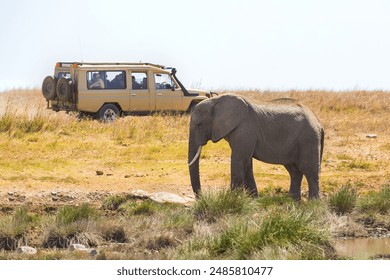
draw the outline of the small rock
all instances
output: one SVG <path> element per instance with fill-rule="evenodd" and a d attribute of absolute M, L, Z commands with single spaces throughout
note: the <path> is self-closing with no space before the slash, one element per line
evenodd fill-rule
<path fill-rule="evenodd" d="M 368 134 L 367 133 L 366 138 L 372 139 L 376 139 L 378 136 L 375 134 Z"/>
<path fill-rule="evenodd" d="M 73 251 L 82 251 L 87 253 L 91 256 L 95 256 L 98 255 L 98 251 L 95 249 L 86 248 L 86 246 L 82 244 L 71 244 L 69 247 L 70 250 Z"/>
<path fill-rule="evenodd" d="M 70 244 L 69 249 L 70 247 L 71 252 L 72 251 L 78 250 L 76 251 L 82 250 L 86 250 L 86 246 L 82 244 Z"/>
<path fill-rule="evenodd" d="M 17 252 L 20 254 L 27 254 L 32 255 L 37 254 L 37 249 L 36 249 L 32 247 L 26 246 L 22 246 L 17 248 Z"/>
<path fill-rule="evenodd" d="M 113 176 L 113 174 L 109 173 L 107 174 L 105 175 L 107 176 Z"/>
<path fill-rule="evenodd" d="M 90 249 L 88 253 L 89 253 L 90 256 L 94 256 L 98 255 L 98 251 L 95 249 Z"/>
<path fill-rule="evenodd" d="M 185 205 L 190 204 L 194 202 L 194 200 L 190 198 L 180 196 L 172 193 L 164 192 L 156 192 L 158 193 L 153 193 L 150 197 L 150 199 L 160 203 L 172 203 L 181 204 Z"/>
<path fill-rule="evenodd" d="M 136 191 L 131 191 L 130 194 L 133 198 L 145 199 L 149 197 L 151 195 L 147 192 L 142 190 L 134 190 Z"/>
<path fill-rule="evenodd" d="M 97 170 L 96 173 L 96 175 L 100 176 L 104 174 L 104 172 L 102 171 Z"/>

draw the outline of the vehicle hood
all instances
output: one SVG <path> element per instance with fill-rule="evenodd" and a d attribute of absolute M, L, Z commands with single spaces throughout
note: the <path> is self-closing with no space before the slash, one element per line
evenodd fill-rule
<path fill-rule="evenodd" d="M 198 94 L 200 96 L 205 96 L 210 95 L 210 91 L 195 89 L 190 89 L 192 88 L 188 89 L 187 89 L 189 93 L 194 94 Z"/>

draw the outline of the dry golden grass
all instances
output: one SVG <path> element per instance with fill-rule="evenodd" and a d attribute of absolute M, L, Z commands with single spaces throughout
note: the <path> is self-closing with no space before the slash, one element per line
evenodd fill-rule
<path fill-rule="evenodd" d="M 102 191 L 116 192 L 140 189 L 153 192 L 158 191 L 167 191 L 183 195 L 192 195 L 187 168 L 187 149 L 189 116 L 165 116 L 159 115 L 121 118 L 115 124 L 106 124 L 91 120 L 78 120 L 75 115 L 56 113 L 46 109 L 46 104 L 39 90 L 17 90 L 0 94 L 0 200 L 9 191 L 24 192 L 27 197 L 42 192 L 77 190 L 81 192 Z M 321 189 L 326 194 L 345 185 L 352 185 L 362 192 L 379 188 L 390 181 L 390 168 L 388 164 L 390 157 L 390 92 L 354 92 L 300 91 L 278 92 L 238 91 L 237 93 L 247 97 L 254 102 L 270 101 L 279 98 L 292 98 L 298 100 L 313 110 L 324 125 L 326 134 L 324 157 L 321 179 Z M 230 180 L 230 149 L 224 140 L 216 144 L 209 143 L 203 150 L 200 166 L 202 183 L 205 188 L 226 187 Z M 259 189 L 269 188 L 288 189 L 289 176 L 282 166 L 267 164 L 255 161 L 255 176 Z M 366 138 L 366 134 L 376 134 L 378 138 L 372 139 Z M 96 175 L 96 171 L 104 171 L 102 176 Z"/>

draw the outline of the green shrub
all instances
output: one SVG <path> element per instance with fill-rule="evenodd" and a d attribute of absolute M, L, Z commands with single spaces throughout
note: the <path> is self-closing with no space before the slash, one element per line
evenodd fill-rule
<path fill-rule="evenodd" d="M 260 205 L 259 207 L 266 208 L 273 206 L 287 205 L 295 203 L 294 199 L 288 194 L 271 194 L 268 193 L 264 194 L 260 194 L 258 201 Z"/>
<path fill-rule="evenodd" d="M 120 205 L 119 210 L 127 213 L 131 215 L 143 215 L 150 216 L 162 210 L 164 206 L 149 199 L 140 202 L 134 201 L 128 201 Z"/>
<path fill-rule="evenodd" d="M 21 235 L 27 232 L 31 225 L 36 219 L 35 216 L 28 213 L 27 207 L 21 206 L 16 209 L 14 215 L 7 215 L 0 218 L 0 237 L 12 237 L 16 236 Z"/>
<path fill-rule="evenodd" d="M 266 249 L 279 252 L 280 256 L 273 254 L 273 258 L 278 258 L 282 259 L 287 256 L 281 254 L 287 250 L 294 252 L 292 258 L 311 259 L 321 259 L 328 258 L 328 253 L 332 252 L 332 248 L 330 245 L 330 234 L 327 230 L 323 228 L 324 222 L 317 214 L 311 210 L 314 206 L 308 207 L 293 207 L 289 209 L 285 207 L 276 207 L 262 216 L 247 218 L 242 217 L 238 220 L 227 224 L 226 228 L 217 233 L 207 234 L 209 235 L 194 238 L 178 250 L 178 258 L 221 259 L 250 259 L 256 256 L 262 255 L 262 251 Z"/>
<path fill-rule="evenodd" d="M 390 209 L 390 185 L 386 185 L 378 192 L 371 192 L 359 198 L 358 203 L 358 207 L 359 211 L 364 212 L 378 212 L 381 214 L 386 214 Z"/>
<path fill-rule="evenodd" d="M 296 208 L 285 212 L 276 209 L 269 214 L 261 223 L 261 227 L 257 231 L 255 235 L 259 242 L 264 244 L 271 245 L 286 246 L 290 244 L 299 246 L 304 242 L 315 244 L 323 245 L 327 243 L 329 237 L 325 229 L 321 229 L 320 225 L 321 223 L 318 219 L 316 213 L 304 209 Z"/>
<path fill-rule="evenodd" d="M 67 205 L 60 208 L 56 216 L 56 221 L 57 225 L 68 225 L 77 221 L 86 220 L 97 217 L 97 213 L 96 210 L 86 203 L 85 203 L 80 206 L 71 206 Z"/>
<path fill-rule="evenodd" d="M 188 234 L 193 232 L 194 224 L 194 218 L 191 212 L 183 208 L 183 210 L 175 211 L 166 215 L 166 217 L 164 221 L 164 227 L 168 229 L 178 230 L 182 230 Z"/>
<path fill-rule="evenodd" d="M 245 193 L 241 191 L 221 190 L 219 191 L 214 191 L 204 192 L 201 197 L 201 198 L 196 201 L 193 207 L 195 217 L 206 220 L 212 222 L 221 217 L 228 215 L 236 215 L 243 214 L 249 211 L 250 209 L 255 207 L 255 200 L 250 197 Z"/>
<path fill-rule="evenodd" d="M 80 206 L 74 206 L 66 205 L 60 208 L 54 217 L 50 216 L 46 217 L 45 239 L 42 245 L 46 248 L 66 248 L 73 243 L 78 243 L 90 246 L 97 246 L 101 237 L 96 232 L 96 224 L 98 216 L 98 212 L 88 204 L 85 203 Z"/>
<path fill-rule="evenodd" d="M 103 200 L 102 208 L 106 210 L 118 210 L 121 204 L 125 203 L 128 199 L 128 196 L 126 195 L 115 195 L 107 197 L 104 201 Z"/>
<path fill-rule="evenodd" d="M 357 195 L 355 189 L 349 186 L 343 186 L 340 190 L 333 194 L 329 196 L 329 204 L 332 210 L 333 210 L 338 214 L 344 214 L 352 212 L 355 207 L 357 199 Z"/>

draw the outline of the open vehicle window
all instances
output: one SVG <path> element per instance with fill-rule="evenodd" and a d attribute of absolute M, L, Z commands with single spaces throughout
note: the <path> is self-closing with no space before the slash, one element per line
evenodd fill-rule
<path fill-rule="evenodd" d="M 173 89 L 177 88 L 177 86 L 173 79 L 172 79 L 170 75 L 166 74 L 155 73 L 155 83 L 156 89 Z"/>
<path fill-rule="evenodd" d="M 88 72 L 87 73 L 87 79 L 88 89 L 125 89 L 126 87 L 125 71 L 90 71 Z"/>
<path fill-rule="evenodd" d="M 132 72 L 132 89 L 135 90 L 144 89 L 148 89 L 147 77 L 147 73 L 145 72 Z"/>

